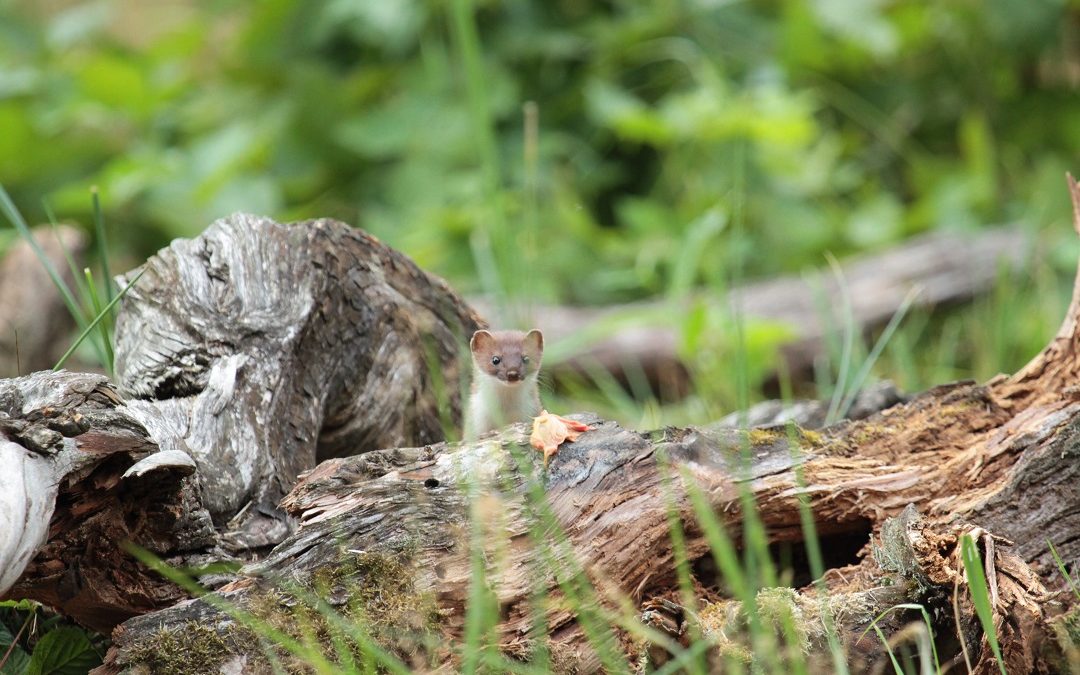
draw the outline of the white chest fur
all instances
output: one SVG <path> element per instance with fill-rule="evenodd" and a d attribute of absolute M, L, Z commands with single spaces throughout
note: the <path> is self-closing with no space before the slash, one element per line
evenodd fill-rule
<path fill-rule="evenodd" d="M 518 383 L 508 384 L 482 373 L 474 373 L 474 382 L 466 414 L 465 439 L 474 439 L 487 432 L 513 423 L 526 421 L 540 413 L 540 404 L 537 379 L 535 374 Z"/>

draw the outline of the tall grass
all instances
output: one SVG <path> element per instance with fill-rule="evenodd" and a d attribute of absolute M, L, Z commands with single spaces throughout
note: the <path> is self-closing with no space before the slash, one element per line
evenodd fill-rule
<path fill-rule="evenodd" d="M 993 617 L 993 605 L 983 567 L 983 563 L 974 539 L 969 535 L 964 535 L 960 540 L 961 557 L 966 575 L 968 589 L 984 634 L 992 651 L 999 669 L 1002 675 L 1007 675 L 996 633 Z"/>
<path fill-rule="evenodd" d="M 51 211 L 46 209 L 52 230 L 62 251 L 74 284 L 74 289 L 69 285 L 38 242 L 27 222 L 4 188 L 0 184 L 0 211 L 30 247 L 48 274 L 80 332 L 78 336 L 54 366 L 54 370 L 60 369 L 82 343 L 96 333 L 96 339 L 88 339 L 99 362 L 110 376 L 114 373 L 114 357 L 112 341 L 113 308 L 135 284 L 145 268 L 122 289 L 115 289 L 109 266 L 109 251 L 99 197 L 96 188 L 92 190 L 96 251 L 103 278 L 98 282 L 89 267 L 80 274 L 71 253 L 65 249 L 57 231 L 57 222 Z"/>

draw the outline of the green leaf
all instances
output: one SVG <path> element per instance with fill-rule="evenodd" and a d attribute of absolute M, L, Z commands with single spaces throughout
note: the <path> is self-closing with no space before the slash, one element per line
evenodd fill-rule
<path fill-rule="evenodd" d="M 28 675 L 83 675 L 102 662 L 84 631 L 73 627 L 62 627 L 51 631 L 42 637 L 35 647 L 29 663 Z"/>
<path fill-rule="evenodd" d="M 30 661 L 30 657 L 23 649 L 16 647 L 8 654 L 7 659 L 2 667 L 0 667 L 0 675 L 25 675 L 28 671 Z M 7 652 L 8 645 L 0 644 L 0 660 L 2 660 Z"/>

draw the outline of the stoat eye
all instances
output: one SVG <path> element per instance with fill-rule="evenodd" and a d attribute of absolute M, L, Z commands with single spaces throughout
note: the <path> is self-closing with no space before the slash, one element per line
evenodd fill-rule
<path fill-rule="evenodd" d="M 491 360 L 491 361 L 493 365 L 497 365 L 501 362 L 501 358 L 498 356 L 493 356 Z"/>
<path fill-rule="evenodd" d="M 523 356 L 522 359 L 523 363 L 527 363 L 529 362 L 529 358 L 526 354 L 526 356 Z"/>

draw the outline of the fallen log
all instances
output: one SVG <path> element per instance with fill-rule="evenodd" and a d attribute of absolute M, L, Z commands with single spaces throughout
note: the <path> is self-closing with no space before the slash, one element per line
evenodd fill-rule
<path fill-rule="evenodd" d="M 914 307 L 931 308 L 965 301 L 991 289 L 1003 268 L 1019 271 L 1028 263 L 1030 252 L 1029 237 L 1020 226 L 1003 226 L 974 233 L 936 232 L 922 235 L 884 252 L 865 255 L 841 265 L 838 274 L 826 269 L 751 283 L 734 289 L 722 298 L 703 296 L 675 301 L 646 301 L 602 308 L 539 305 L 526 308 L 527 323 L 544 328 L 546 339 L 561 357 L 549 364 L 548 371 L 555 379 L 588 376 L 598 367 L 625 382 L 634 371 L 644 374 L 657 394 L 666 399 L 678 399 L 690 389 L 688 365 L 680 348 L 680 333 L 669 317 L 686 315 L 693 308 L 705 308 L 723 317 L 738 312 L 745 322 L 769 322 L 791 330 L 780 347 L 787 373 L 809 373 L 818 357 L 826 353 L 826 340 L 849 321 L 842 308 L 850 300 L 850 321 L 862 335 L 887 323 L 915 290 Z M 493 325 L 503 325 L 522 312 L 517 308 L 505 318 L 498 304 L 482 298 L 470 300 Z"/>
<path fill-rule="evenodd" d="M 216 523 L 259 504 L 264 522 L 283 523 L 288 536 L 210 596 L 172 605 L 179 592 L 144 566 L 129 562 L 125 579 L 103 599 L 115 616 L 140 614 L 136 596 L 164 609 L 129 619 L 117 628 L 103 672 L 160 672 L 198 654 L 200 672 L 271 672 L 270 657 L 283 659 L 250 624 L 349 645 L 372 640 L 418 670 L 458 668 L 469 603 L 483 602 L 501 654 L 569 671 L 624 670 L 637 658 L 658 661 L 679 645 L 656 637 L 642 645 L 627 627 L 594 633 L 620 604 L 640 609 L 649 626 L 670 626 L 682 637 L 687 615 L 720 653 L 723 639 L 738 641 L 739 607 L 707 559 L 710 551 L 694 490 L 730 533 L 740 532 L 747 490 L 772 545 L 801 544 L 800 499 L 807 500 L 826 549 L 827 600 L 810 587 L 762 589 L 757 596 L 797 616 L 810 658 L 826 658 L 820 604 L 828 606 L 856 671 L 881 663 L 883 647 L 860 634 L 879 613 L 901 602 L 923 602 L 939 637 L 958 636 L 941 658 L 958 658 L 963 644 L 980 673 L 995 666 L 970 603 L 949 600 L 966 582 L 958 565 L 960 536 L 974 533 L 994 585 L 994 615 L 1010 672 L 1053 672 L 1068 649 L 1054 639 L 1055 613 L 1076 612 L 1047 550 L 1048 537 L 1067 561 L 1080 557 L 1080 400 L 1073 385 L 1080 365 L 1080 289 L 1057 338 L 1019 374 L 980 385 L 963 383 L 937 388 L 867 417 L 819 430 L 692 428 L 640 433 L 590 416 L 579 416 L 594 428 L 560 450 L 545 471 L 520 424 L 475 443 L 449 444 L 432 435 L 375 449 L 364 441 L 408 436 L 400 431 L 373 434 L 364 399 L 337 380 L 351 318 L 311 307 L 351 308 L 360 313 L 411 300 L 428 286 L 439 299 L 418 303 L 449 336 L 479 322 L 449 290 L 366 237 L 324 220 L 298 228 L 234 217 L 147 263 L 160 281 L 132 292 L 117 347 L 125 402 L 113 392 L 94 402 L 119 421 L 92 420 L 89 430 L 52 419 L 25 391 L 49 386 L 68 393 L 65 383 L 12 381 L 23 401 L 4 408 L 15 429 L 5 429 L 8 451 L 41 456 L 38 446 L 77 453 L 78 471 L 64 473 L 71 459 L 52 459 L 59 496 L 46 543 L 17 575 L 14 591 L 61 606 L 86 577 L 87 565 L 109 570 L 115 561 L 86 554 L 102 548 L 115 553 L 125 537 L 175 563 L 209 559 L 217 550 L 198 523 Z M 432 379 L 395 385 L 388 369 L 398 351 L 377 349 L 348 376 L 395 394 L 396 407 L 436 395 Z M 295 285 L 306 300 L 277 315 L 266 298 L 248 305 L 233 295 L 299 268 L 311 273 Z M 693 565 L 696 612 L 679 607 L 671 513 L 684 531 L 685 555 Z M 86 503 L 113 509 L 101 517 L 125 523 L 107 540 L 64 536 L 96 513 Z M 364 635 L 341 637 L 304 598 L 314 594 L 364 628 Z M 335 266 L 351 238 L 375 250 L 375 262 Z M 408 293 L 368 295 L 365 280 L 395 278 L 411 279 Z M 334 456 L 317 465 L 322 427 L 359 431 L 328 445 Z M 403 320 L 393 311 L 364 322 L 363 342 L 381 346 L 379 325 Z M 440 372 L 453 393 L 462 370 L 448 345 Z M 290 484 L 289 471 L 307 471 L 280 504 L 288 517 L 273 516 L 273 496 Z M 162 481 L 154 491 L 130 491 L 126 482 L 141 471 Z M 312 336 L 323 350 L 312 363 L 290 360 Z M 887 634 L 898 633 L 908 616 L 896 611 L 881 623 Z M 250 352 L 256 362 L 235 370 L 229 360 Z M 140 510 L 164 514 L 148 525 L 137 521 Z M 189 286 L 168 269 L 194 269 Z M 1080 187 L 1071 181 L 1080 233 Z M 170 304 L 189 296 L 201 298 L 183 305 L 190 316 Z M 235 542 L 227 526 L 216 544 Z M 232 549 L 255 557 L 258 545 Z M 246 470 L 238 481 L 216 475 Z M 42 553 L 66 537 L 67 548 Z M 50 596 L 58 578 L 72 581 Z M 269 546 L 277 536 L 248 539 Z"/>

